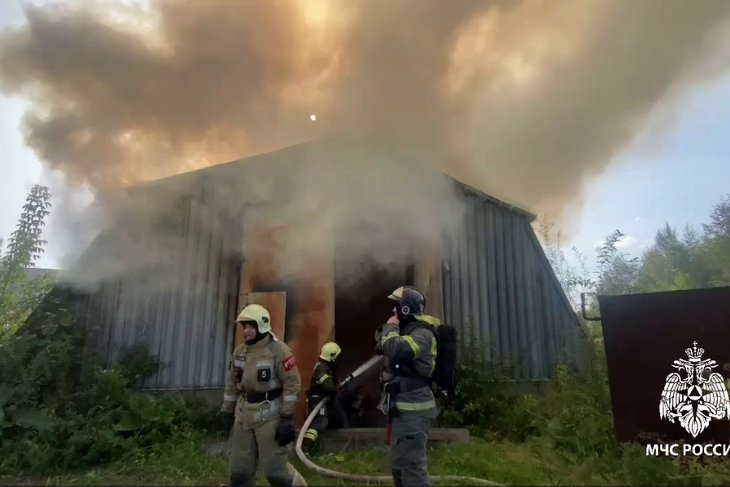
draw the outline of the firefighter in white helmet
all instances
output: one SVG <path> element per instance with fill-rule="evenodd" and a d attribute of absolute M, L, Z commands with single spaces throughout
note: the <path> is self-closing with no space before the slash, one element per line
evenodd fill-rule
<path fill-rule="evenodd" d="M 267 309 L 255 303 L 245 307 L 235 322 L 243 325 L 244 342 L 235 349 L 231 358 L 221 412 L 234 417 L 230 438 L 230 487 L 255 486 L 257 468 L 260 464 L 268 482 L 272 486 L 306 485 L 305 481 L 288 461 L 292 443 L 296 436 L 293 418 L 301 388 L 301 377 L 294 357 L 286 344 L 271 333 L 271 318 Z"/>
<path fill-rule="evenodd" d="M 319 434 L 329 427 L 338 427 L 345 418 L 340 406 L 336 400 L 339 380 L 337 375 L 336 362 L 342 350 L 336 342 L 327 342 L 321 347 L 319 360 L 315 365 L 310 382 L 310 386 L 307 392 L 308 407 L 311 412 L 323 398 L 329 397 L 330 401 L 324 405 L 305 433 L 302 447 L 305 452 L 311 455 L 314 451 L 314 447 L 318 444 Z"/>

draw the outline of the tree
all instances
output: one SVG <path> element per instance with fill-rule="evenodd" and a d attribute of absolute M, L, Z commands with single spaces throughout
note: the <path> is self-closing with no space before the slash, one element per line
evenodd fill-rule
<path fill-rule="evenodd" d="M 685 289 L 702 287 L 706 278 L 703 274 L 697 261 L 697 254 L 700 243 L 696 233 L 689 226 L 685 231 L 684 239 L 680 239 L 676 230 L 667 223 L 658 231 L 655 236 L 655 243 L 643 256 L 639 279 L 639 286 L 642 291 L 649 292 Z"/>
<path fill-rule="evenodd" d="M 579 293 L 594 288 L 595 284 L 588 276 L 589 274 L 586 268 L 585 258 L 575 246 L 571 248 L 580 267 L 577 269 L 569 263 L 561 247 L 561 232 L 557 231 L 555 241 L 551 236 L 555 225 L 549 221 L 546 216 L 539 220 L 537 233 L 541 240 L 547 259 L 568 299 L 575 310 L 579 310 Z"/>
<path fill-rule="evenodd" d="M 597 281 L 595 285 L 596 292 L 600 294 L 623 294 L 635 292 L 637 287 L 637 280 L 640 263 L 638 258 L 630 258 L 628 254 L 619 251 L 617 245 L 625 235 L 618 229 L 607 236 L 604 242 L 598 250 L 597 263 L 598 261 Z"/>
<path fill-rule="evenodd" d="M 726 238 L 730 238 L 730 193 L 717 204 L 713 208 L 710 219 L 712 221 L 708 224 L 703 225 L 706 235 L 710 238 L 719 239 Z"/>
<path fill-rule="evenodd" d="M 709 286 L 730 286 L 730 193 L 725 198 L 713 207 L 709 224 L 703 225 L 705 240 L 699 252 L 698 260 L 708 271 L 707 281 Z"/>
<path fill-rule="evenodd" d="M 597 267 L 595 279 L 590 277 L 591 272 L 587 269 L 586 258 L 575 246 L 571 248 L 578 264 L 577 268 L 569 263 L 560 245 L 560 231 L 557 232 L 557 241 L 550 236 L 554 225 L 543 218 L 538 225 L 538 234 L 541 239 L 548 260 L 558 280 L 574 308 L 579 309 L 579 293 L 618 294 L 624 294 L 636 291 L 638 274 L 640 266 L 639 259 L 630 257 L 625 253 L 619 251 L 617 245 L 625 235 L 618 229 L 606 237 L 603 243 L 597 252 L 596 261 Z"/>
<path fill-rule="evenodd" d="M 31 190 L 27 198 L 15 230 L 8 241 L 7 249 L 0 259 L 0 335 L 6 336 L 15 332 L 40 301 L 52 285 L 52 279 L 46 277 L 36 280 L 30 279 L 26 273 L 26 268 L 33 267 L 43 252 L 47 242 L 41 238 L 46 217 L 50 214 L 50 194 L 47 186 L 35 185 Z"/>

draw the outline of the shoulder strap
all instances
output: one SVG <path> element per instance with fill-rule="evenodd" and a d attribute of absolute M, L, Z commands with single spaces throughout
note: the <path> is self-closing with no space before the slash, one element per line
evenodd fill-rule
<path fill-rule="evenodd" d="M 277 349 L 274 347 L 281 346 L 276 344 L 279 343 L 286 346 L 287 345 L 272 333 L 274 332 L 269 332 L 270 338 L 269 342 L 267 343 L 267 347 L 268 347 L 273 350 Z"/>
<path fill-rule="evenodd" d="M 438 335 L 436 334 L 436 330 L 434 325 L 427 324 L 417 320 L 416 325 L 411 332 L 414 331 L 419 328 L 425 329 L 429 331 L 434 337 L 438 338 Z"/>
<path fill-rule="evenodd" d="M 234 357 L 238 355 L 242 355 L 245 356 L 247 352 L 247 347 L 245 343 L 246 342 L 244 342 L 239 345 L 235 347 L 231 355 Z"/>

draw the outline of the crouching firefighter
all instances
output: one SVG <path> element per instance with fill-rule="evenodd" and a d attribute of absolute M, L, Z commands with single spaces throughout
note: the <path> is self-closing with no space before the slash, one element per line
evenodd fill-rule
<path fill-rule="evenodd" d="M 243 309 L 235 322 L 243 325 L 244 342 L 234 350 L 231 360 L 221 410 L 233 423 L 230 435 L 230 487 L 255 486 L 257 468 L 260 464 L 270 486 L 286 487 L 306 484 L 303 478 L 288 462 L 292 442 L 296 436 L 293 418 L 301 385 L 300 374 L 293 356 L 287 345 L 272 334 L 270 314 L 262 305 L 252 304 Z"/>
<path fill-rule="evenodd" d="M 386 364 L 380 379 L 384 382 L 380 408 L 388 417 L 388 442 L 390 449 L 392 475 L 396 486 L 432 486 L 427 470 L 427 441 L 432 421 L 439 415 L 431 385 L 431 379 L 436 363 L 437 343 L 434 331 L 429 327 L 421 325 L 416 318 L 424 314 L 425 298 L 420 292 L 412 288 L 400 288 L 388 298 L 396 300 L 394 313 L 376 336 L 380 353 L 385 356 Z"/>
<path fill-rule="evenodd" d="M 329 427 L 339 428 L 344 420 L 343 413 L 337 395 L 339 382 L 336 369 L 336 361 L 341 352 L 341 348 L 334 342 L 328 342 L 321 347 L 319 360 L 315 365 L 307 394 L 308 408 L 310 413 L 325 396 L 330 399 L 320 410 L 305 433 L 302 448 L 308 455 L 312 454 L 319 443 L 319 435 Z"/>

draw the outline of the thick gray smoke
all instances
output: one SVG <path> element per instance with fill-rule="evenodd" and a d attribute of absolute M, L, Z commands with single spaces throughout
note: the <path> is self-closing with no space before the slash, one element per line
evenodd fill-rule
<path fill-rule="evenodd" d="M 458 218 L 459 208 L 444 185 L 429 170 L 442 171 L 496 196 L 559 220 L 581 205 L 585 184 L 602 173 L 614 155 L 630 142 L 659 103 L 670 103 L 694 84 L 698 69 L 722 57 L 717 41 L 726 29 L 730 2 L 670 0 L 614 1 L 473 1 L 445 2 L 440 0 L 207 2 L 193 1 L 157 1 L 137 15 L 143 24 L 127 23 L 112 7 L 27 7 L 28 26 L 4 33 L 0 41 L 0 89 L 26 95 L 34 104 L 25 121 L 26 140 L 49 166 L 61 170 L 71 183 L 90 183 L 101 202 L 113 189 L 216 164 L 304 141 L 325 137 L 331 150 L 310 156 L 320 169 L 301 172 L 283 170 L 277 176 L 298 179 L 288 198 L 298 207 L 310 210 L 312 231 L 302 237 L 302 248 L 312 248 L 325 218 L 346 219 L 352 215 L 385 228 L 406 220 L 417 237 L 430 236 Z M 370 236 L 357 234 L 345 237 L 354 249 Z M 322 200 L 323 187 L 335 203 Z"/>

